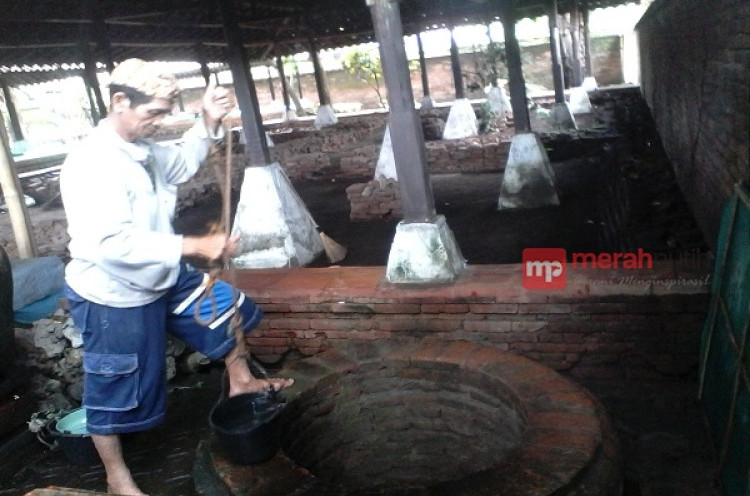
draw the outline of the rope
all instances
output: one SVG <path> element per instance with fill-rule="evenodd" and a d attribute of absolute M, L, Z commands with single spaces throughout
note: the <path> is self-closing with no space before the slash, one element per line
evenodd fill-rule
<path fill-rule="evenodd" d="M 230 260 L 223 263 L 215 264 L 209 269 L 209 277 L 203 292 L 196 302 L 194 309 L 194 318 L 200 325 L 208 326 L 216 320 L 218 311 L 217 303 L 213 291 L 214 284 L 222 275 L 226 265 L 228 276 L 228 282 L 232 288 L 234 312 L 228 324 L 227 335 L 234 334 L 238 351 L 237 357 L 246 357 L 244 336 L 242 330 L 242 316 L 239 310 L 239 291 L 235 289 L 236 285 L 236 271 Z M 219 223 L 211 228 L 210 234 L 223 233 L 228 236 L 230 229 L 231 201 L 232 157 L 233 153 L 232 134 L 230 129 L 224 124 L 225 144 L 225 150 L 224 171 L 221 170 L 221 160 L 214 161 L 214 169 L 222 199 L 222 209 Z M 208 318 L 204 319 L 200 314 L 200 309 L 207 297 L 211 305 L 211 312 Z M 212 143 L 212 155 L 216 148 Z"/>

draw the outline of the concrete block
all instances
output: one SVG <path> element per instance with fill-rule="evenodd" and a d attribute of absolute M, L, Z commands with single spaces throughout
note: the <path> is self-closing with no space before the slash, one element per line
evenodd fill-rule
<path fill-rule="evenodd" d="M 575 87 L 570 89 L 569 100 L 570 111 L 574 114 L 579 114 L 590 113 L 592 110 L 592 106 L 586 89 L 582 87 Z"/>
<path fill-rule="evenodd" d="M 374 177 L 382 182 L 389 179 L 396 180 L 398 179 L 390 132 L 390 125 L 387 125 L 385 131 L 383 141 L 376 166 Z"/>
<path fill-rule="evenodd" d="M 493 87 L 489 90 L 487 99 L 493 112 L 495 112 L 503 116 L 507 113 L 512 114 L 512 108 L 508 97 L 502 87 Z"/>
<path fill-rule="evenodd" d="M 556 103 L 551 106 L 550 115 L 553 123 L 557 126 L 559 130 L 577 129 L 576 121 L 575 120 L 570 107 L 567 103 Z"/>
<path fill-rule="evenodd" d="M 323 105 L 318 108 L 314 125 L 316 129 L 321 129 L 324 127 L 330 126 L 335 124 L 338 122 L 338 118 L 335 113 L 333 107 L 329 104 Z"/>
<path fill-rule="evenodd" d="M 443 216 L 438 216 L 434 222 L 424 223 L 408 223 L 400 222 L 397 226 L 396 233 L 391 248 L 386 269 L 386 280 L 391 283 L 406 284 L 431 283 L 444 283 L 454 281 L 466 266 L 466 262 L 462 255 L 454 236 Z"/>
<path fill-rule="evenodd" d="M 511 145 L 508 160 L 503 177 L 498 205 L 498 209 L 525 208 L 533 208 L 560 204 L 555 184 L 554 173 L 543 145 L 537 135 L 530 133 L 514 135 Z"/>
<path fill-rule="evenodd" d="M 233 261 L 238 268 L 269 268 L 305 266 L 314 260 L 324 249 L 314 220 L 279 164 L 275 163 L 267 166 L 246 168 L 238 205 L 233 226 L 232 234 L 240 236 L 238 251 Z"/>
<path fill-rule="evenodd" d="M 478 126 L 476 116 L 469 100 L 465 98 L 455 100 L 452 106 L 448 117 L 443 135 L 443 139 L 447 140 L 452 139 L 460 139 L 478 135 Z"/>

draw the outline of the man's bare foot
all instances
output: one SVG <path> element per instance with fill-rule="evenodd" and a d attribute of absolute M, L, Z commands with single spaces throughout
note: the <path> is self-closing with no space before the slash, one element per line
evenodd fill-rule
<path fill-rule="evenodd" d="M 272 390 L 279 391 L 292 385 L 295 381 L 291 378 L 276 378 L 260 379 L 254 378 L 248 381 L 238 384 L 230 384 L 229 397 L 241 394 L 249 393 L 253 393 Z"/>

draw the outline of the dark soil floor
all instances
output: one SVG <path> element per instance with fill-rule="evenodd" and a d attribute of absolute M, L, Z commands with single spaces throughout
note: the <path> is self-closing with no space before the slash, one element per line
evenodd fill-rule
<path fill-rule="evenodd" d="M 500 264 L 521 262 L 521 251 L 526 247 L 561 247 L 574 251 L 597 252 L 599 242 L 599 222 L 596 188 L 596 165 L 580 159 L 573 159 L 554 164 L 562 206 L 510 211 L 498 211 L 496 207 L 503 173 L 432 175 L 431 182 L 438 214 L 444 215 L 455 236 L 464 256 L 470 264 Z M 398 220 L 391 218 L 354 222 L 349 220 L 349 206 L 345 189 L 351 182 L 325 180 L 309 181 L 297 180 L 293 184 L 323 232 L 348 248 L 347 257 L 339 264 L 345 266 L 370 266 L 385 265 Z M 206 204 L 200 211 L 186 213 L 176 220 L 177 228 L 186 233 L 203 232 L 207 224 L 220 214 L 217 199 Z M 325 256 L 314 261 L 313 266 L 326 265 Z"/>

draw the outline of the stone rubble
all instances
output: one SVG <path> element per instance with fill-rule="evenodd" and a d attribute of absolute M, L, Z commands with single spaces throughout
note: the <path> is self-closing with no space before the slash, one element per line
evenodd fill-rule
<path fill-rule="evenodd" d="M 50 316 L 37 320 L 29 327 L 16 327 L 17 366 L 29 371 L 31 389 L 38 402 L 38 410 L 47 412 L 66 411 L 80 406 L 83 392 L 83 371 L 82 367 L 83 343 L 80 332 L 75 328 L 71 316 L 66 310 L 59 308 Z M 190 351 L 182 341 L 170 337 L 167 342 L 166 359 L 168 381 L 174 379 L 178 372 L 178 359 L 181 372 L 193 372 L 208 363 L 206 357 L 199 353 Z"/>

